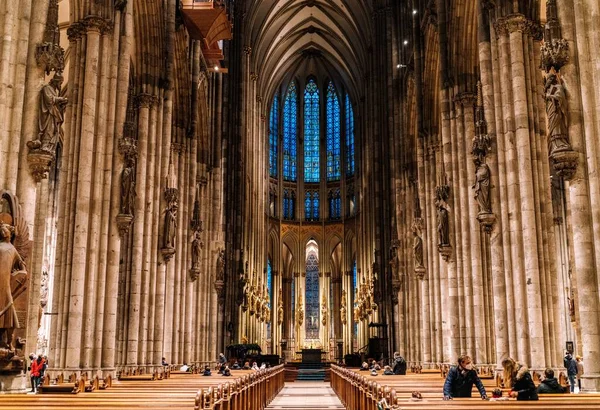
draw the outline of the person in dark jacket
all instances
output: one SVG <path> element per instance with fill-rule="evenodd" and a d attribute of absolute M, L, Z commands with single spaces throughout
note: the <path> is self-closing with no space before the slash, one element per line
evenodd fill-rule
<path fill-rule="evenodd" d="M 407 365 L 407 364 L 404 358 L 397 352 L 394 353 L 393 369 L 393 373 L 396 375 L 406 375 Z"/>
<path fill-rule="evenodd" d="M 509 396 L 515 398 L 520 401 L 523 400 L 538 400 L 537 392 L 530 373 L 527 367 L 518 363 L 511 358 L 507 358 L 502 361 L 504 386 L 511 389 Z"/>
<path fill-rule="evenodd" d="M 206 365 L 203 372 L 203 376 L 211 376 L 211 370 L 209 366 L 207 365 Z"/>
<path fill-rule="evenodd" d="M 547 368 L 544 373 L 546 377 L 541 382 L 537 389 L 537 394 L 560 394 L 565 393 L 565 388 L 559 384 L 558 380 L 554 376 L 554 372 L 551 368 Z"/>
<path fill-rule="evenodd" d="M 469 356 L 464 355 L 458 358 L 458 366 L 452 366 L 448 373 L 443 390 L 444 400 L 451 400 L 452 398 L 465 397 L 471 397 L 473 385 L 475 384 L 480 394 L 482 399 L 486 400 L 487 397 L 485 389 L 477 373 L 473 367 L 472 361 Z"/>
<path fill-rule="evenodd" d="M 577 363 L 569 352 L 566 352 L 564 359 L 564 366 L 567 370 L 568 380 L 569 378 L 570 389 L 571 393 L 574 393 L 575 385 L 575 381 L 577 374 Z"/>

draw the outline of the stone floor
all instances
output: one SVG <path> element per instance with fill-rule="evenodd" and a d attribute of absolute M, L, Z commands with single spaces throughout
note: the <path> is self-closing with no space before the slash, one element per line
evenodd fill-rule
<path fill-rule="evenodd" d="M 307 410 L 312 409 L 327 410 L 331 409 L 340 410 L 345 409 L 337 396 L 331 388 L 329 382 L 296 382 L 292 383 L 286 383 L 284 388 L 276 397 L 267 408 L 267 410 L 275 410 L 279 409 L 290 410 Z"/>

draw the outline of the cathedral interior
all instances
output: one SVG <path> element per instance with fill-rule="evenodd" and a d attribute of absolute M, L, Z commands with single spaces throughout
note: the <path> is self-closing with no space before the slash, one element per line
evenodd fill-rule
<path fill-rule="evenodd" d="M 338 363 L 361 354 L 386 360 L 398 351 L 410 365 L 432 370 L 467 353 L 477 365 L 498 367 L 509 356 L 528 364 L 531 369 L 562 368 L 565 349 L 586 358 L 582 390 L 600 391 L 600 117 L 600 53 L 600 3 L 596 0 L 8 0 L 0 2 L 0 294 L 0 378 L 20 372 L 29 352 L 48 356 L 49 371 L 112 375 L 129 368 L 212 361 L 233 345 L 251 345 L 283 362 L 295 362 L 304 349 L 320 350 L 324 361 Z"/>

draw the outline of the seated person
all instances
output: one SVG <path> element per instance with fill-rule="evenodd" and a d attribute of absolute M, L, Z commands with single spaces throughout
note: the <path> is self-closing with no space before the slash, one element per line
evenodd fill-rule
<path fill-rule="evenodd" d="M 249 370 L 251 369 L 250 365 L 248 361 L 247 361 L 244 363 L 243 370 Z"/>
<path fill-rule="evenodd" d="M 203 376 L 211 376 L 211 371 L 209 366 L 207 365 L 206 365 L 203 372 Z"/>
<path fill-rule="evenodd" d="M 372 370 L 376 364 L 376 361 L 374 359 L 370 358 L 371 359 L 368 359 L 369 366 L 369 370 Z"/>
<path fill-rule="evenodd" d="M 482 399 L 486 400 L 487 398 L 485 389 L 473 366 L 471 358 L 465 355 L 458 358 L 458 366 L 452 366 L 448 373 L 443 389 L 444 400 L 451 400 L 452 398 L 463 397 L 471 398 L 473 383 L 477 386 Z"/>
<path fill-rule="evenodd" d="M 544 378 L 541 382 L 537 388 L 538 394 L 561 394 L 566 392 L 566 388 L 560 385 L 558 381 L 554 376 L 554 371 L 550 368 L 546 368 L 544 374 Z"/>
<path fill-rule="evenodd" d="M 254 370 L 259 370 L 259 368 L 256 362 L 253 362 L 252 367 L 251 369 Z"/>
<path fill-rule="evenodd" d="M 412 402 L 419 401 L 423 401 L 422 394 L 418 391 L 413 391 L 411 394 L 411 398 L 408 400 Z"/>
<path fill-rule="evenodd" d="M 371 376 L 376 376 L 378 375 L 377 370 L 375 370 L 374 367 L 371 371 Z"/>
<path fill-rule="evenodd" d="M 369 366 L 367 362 L 363 362 L 361 366 L 360 371 L 367 371 L 369 370 Z"/>
<path fill-rule="evenodd" d="M 229 365 L 225 365 L 222 370 L 222 375 L 225 376 L 231 376 L 231 372 L 228 366 Z"/>
<path fill-rule="evenodd" d="M 266 363 L 263 362 L 260 367 L 260 369 L 266 369 Z"/>
<path fill-rule="evenodd" d="M 394 353 L 393 369 L 393 373 L 396 375 L 406 375 L 407 368 L 407 364 L 404 358 L 397 352 Z"/>
<path fill-rule="evenodd" d="M 189 366 L 186 364 L 185 364 L 181 366 L 179 370 L 185 372 L 190 372 L 191 370 L 190 366 Z"/>
<path fill-rule="evenodd" d="M 238 362 L 236 361 L 232 364 L 231 370 L 237 370 L 241 369 Z"/>
<path fill-rule="evenodd" d="M 384 369 L 383 375 L 392 375 L 394 374 L 390 366 L 385 366 Z"/>
<path fill-rule="evenodd" d="M 168 362 L 167 362 L 165 357 L 162 357 L 161 365 L 163 366 L 167 366 L 169 365 Z"/>

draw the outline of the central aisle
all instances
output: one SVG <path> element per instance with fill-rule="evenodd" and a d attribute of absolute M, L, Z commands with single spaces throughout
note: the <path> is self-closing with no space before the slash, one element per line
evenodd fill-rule
<path fill-rule="evenodd" d="M 292 383 L 285 383 L 285 386 L 266 409 L 269 410 L 286 409 L 284 410 L 331 409 L 340 410 L 345 409 L 339 399 L 330 386 L 329 382 L 294 382 Z"/>

